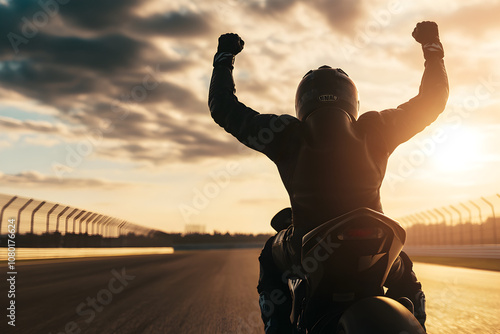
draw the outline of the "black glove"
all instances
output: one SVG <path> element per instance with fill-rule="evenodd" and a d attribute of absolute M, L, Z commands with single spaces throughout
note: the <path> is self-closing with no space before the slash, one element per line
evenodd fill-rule
<path fill-rule="evenodd" d="M 225 66 L 233 68 L 234 61 L 234 57 L 243 50 L 244 46 L 244 41 L 236 34 L 232 33 L 228 33 L 220 36 L 218 41 L 218 45 L 217 52 L 214 58 L 213 66 Z"/>
<path fill-rule="evenodd" d="M 418 22 L 412 34 L 416 41 L 422 44 L 422 48 L 424 53 L 424 57 L 427 61 L 427 59 L 435 58 L 439 58 L 439 59 L 444 57 L 444 52 L 443 47 L 439 39 L 438 25 L 434 22 L 428 21 Z"/>
<path fill-rule="evenodd" d="M 244 47 L 244 41 L 236 34 L 232 33 L 228 33 L 220 36 L 218 41 L 219 41 L 217 52 L 227 52 L 236 55 L 242 51 Z"/>

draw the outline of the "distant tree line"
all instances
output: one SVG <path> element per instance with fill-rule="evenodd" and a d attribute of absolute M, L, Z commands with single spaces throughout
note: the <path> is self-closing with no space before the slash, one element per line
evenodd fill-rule
<path fill-rule="evenodd" d="M 59 233 L 31 234 L 17 234 L 15 239 L 17 247 L 40 248 L 51 248 L 64 247 L 75 248 L 98 247 L 171 247 L 183 249 L 214 248 L 235 248 L 249 246 L 259 246 L 264 245 L 265 241 L 272 235 L 268 234 L 235 234 L 215 232 L 212 234 L 196 234 L 167 233 L 156 231 L 146 236 L 132 233 L 113 238 L 104 237 L 100 235 L 91 235 L 84 233 L 71 233 L 63 234 Z M 7 235 L 0 235 L 0 247 L 5 247 L 7 244 Z"/>

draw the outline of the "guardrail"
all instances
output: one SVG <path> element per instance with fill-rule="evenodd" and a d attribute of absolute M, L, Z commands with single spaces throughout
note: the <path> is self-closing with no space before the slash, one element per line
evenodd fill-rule
<path fill-rule="evenodd" d="M 500 209 L 500 193 L 496 195 L 454 204 L 443 207 L 425 210 L 399 218 L 399 220 L 407 232 L 407 245 L 471 245 L 500 244 L 500 217 L 496 217 Z"/>

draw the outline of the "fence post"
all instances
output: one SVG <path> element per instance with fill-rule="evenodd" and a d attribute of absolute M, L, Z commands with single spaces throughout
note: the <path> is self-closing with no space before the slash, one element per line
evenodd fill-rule
<path fill-rule="evenodd" d="M 111 218 L 104 226 L 103 232 L 103 236 L 108 236 L 109 238 L 109 228 L 116 219 L 117 218 Z"/>
<path fill-rule="evenodd" d="M 478 210 L 479 214 L 479 218 L 480 226 L 479 224 L 480 238 L 480 244 L 484 244 L 483 226 L 482 215 L 481 209 L 480 206 L 476 204 L 476 203 L 471 200 L 468 202 L 470 203 Z"/>
<path fill-rule="evenodd" d="M 87 220 L 85 232 L 87 234 L 89 234 L 88 229 L 89 224 L 93 223 L 100 215 L 96 213 L 95 213 Z"/>
<path fill-rule="evenodd" d="M 118 227 L 118 237 L 120 238 L 122 234 L 122 228 L 124 224 L 124 221 L 122 221 Z"/>
<path fill-rule="evenodd" d="M 106 234 L 109 236 L 107 237 L 112 237 L 111 232 L 112 227 L 113 227 L 118 220 L 117 218 L 113 218 L 109 223 L 109 224 L 106 225 Z"/>
<path fill-rule="evenodd" d="M 123 230 L 124 228 L 125 230 L 128 224 L 126 221 L 124 221 L 121 226 L 120 229 L 120 235 L 122 235 L 122 232 L 124 236 L 125 235 L 127 234 L 123 232 Z"/>
<path fill-rule="evenodd" d="M 103 237 L 104 237 L 103 232 L 104 234 L 104 225 L 112 218 L 110 217 L 105 217 L 107 218 L 103 220 L 99 226 L 97 226 L 97 234 L 98 234 Z"/>
<path fill-rule="evenodd" d="M 21 230 L 20 229 L 21 221 L 20 219 L 22 211 L 32 202 L 33 202 L 33 199 L 30 199 L 19 209 L 17 219 L 17 230 L 19 234 Z"/>
<path fill-rule="evenodd" d="M 445 215 L 440 211 L 438 209 L 434 209 L 434 213 L 435 211 L 440 217 L 441 215 L 443 226 L 443 234 L 442 232 L 443 238 L 443 243 L 441 244 L 446 245 L 447 243 L 446 236 L 446 232 L 447 228 Z"/>
<path fill-rule="evenodd" d="M 119 236 L 119 227 L 123 221 L 124 220 L 119 219 L 114 226 L 115 230 L 113 234 L 117 233 L 116 234 L 118 238 Z"/>
<path fill-rule="evenodd" d="M 31 217 L 31 232 L 29 233 L 33 234 L 34 230 L 34 217 L 36 213 L 36 212 L 47 202 L 43 201 L 33 210 Z"/>
<path fill-rule="evenodd" d="M 46 224 L 46 232 L 48 235 L 49 231 L 49 222 L 50 216 L 53 212 L 59 205 L 60 204 L 56 204 L 48 211 L 47 215 Z"/>
<path fill-rule="evenodd" d="M 410 217 L 413 222 L 413 227 L 414 225 L 417 230 L 417 231 L 419 238 L 420 244 L 425 244 L 425 238 L 424 238 L 420 222 L 418 218 L 416 218 L 415 214 L 412 214 Z M 128 225 L 127 228 L 128 230 Z"/>
<path fill-rule="evenodd" d="M 3 206 L 0 212 L 0 235 L 1 233 L 2 222 L 3 220 L 4 212 L 8 206 L 9 206 L 19 197 L 15 196 L 14 196 Z"/>
<path fill-rule="evenodd" d="M 423 230 L 424 238 L 426 243 L 429 244 L 431 243 L 431 239 L 429 234 L 430 230 L 430 229 L 425 223 L 425 219 L 418 213 L 414 214 L 414 215 L 419 223 L 424 226 Z"/>
<path fill-rule="evenodd" d="M 67 206 L 66 207 L 65 209 L 64 209 L 58 214 L 56 224 L 56 232 L 59 232 L 59 227 L 60 217 L 71 207 Z"/>
<path fill-rule="evenodd" d="M 81 216 L 87 212 L 86 210 L 82 210 L 80 213 L 73 218 L 73 231 L 75 234 L 76 226 L 76 220 L 80 218 Z M 80 230 L 79 233 L 81 232 Z"/>
<path fill-rule="evenodd" d="M 87 213 L 83 215 L 79 222 L 78 223 L 78 233 L 83 234 L 82 231 L 82 225 L 85 220 L 93 213 L 89 211 L 87 211 Z"/>
<path fill-rule="evenodd" d="M 88 212 L 80 219 L 79 224 L 79 234 L 82 234 L 82 224 L 92 213 L 93 212 Z"/>
<path fill-rule="evenodd" d="M 124 232 L 123 231 L 124 227 L 125 229 L 127 225 L 127 221 L 126 220 L 122 220 L 122 222 L 119 230 L 120 234 L 120 236 L 123 235 Z"/>
<path fill-rule="evenodd" d="M 102 215 L 102 216 L 92 223 L 92 234 L 95 235 L 99 235 L 99 233 L 98 228 L 100 223 L 107 219 L 107 216 Z M 94 227 L 97 231 L 95 233 L 94 231 Z"/>
<path fill-rule="evenodd" d="M 439 244 L 441 243 L 439 231 L 438 229 L 439 225 L 439 217 L 432 212 L 432 210 L 427 210 L 427 212 L 435 221 L 436 231 L 439 233 L 435 233 L 436 237 L 437 244 Z"/>
<path fill-rule="evenodd" d="M 449 240 L 451 245 L 455 244 L 454 243 L 454 238 L 453 231 L 454 227 L 453 218 L 453 214 L 445 207 L 442 208 L 442 209 L 445 213 L 449 215 L 450 219 L 450 223 L 449 227 L 446 228 L 449 229 Z"/>
<path fill-rule="evenodd" d="M 469 222 L 468 220 L 470 227 L 470 242 L 471 246 L 474 242 L 473 239 L 473 234 L 472 217 L 472 213 L 470 209 L 464 203 L 460 203 L 460 205 L 468 212 L 469 218 Z M 464 227 L 464 234 L 465 232 L 465 225 Z"/>
<path fill-rule="evenodd" d="M 102 234 L 104 238 L 107 236 L 108 225 L 115 219 L 111 217 L 110 219 L 105 222 L 102 226 Z"/>
<path fill-rule="evenodd" d="M 498 198 L 500 198 L 500 194 L 496 194 Z"/>
<path fill-rule="evenodd" d="M 485 198 L 483 197 L 480 198 L 489 205 L 492 211 L 493 219 L 493 243 L 496 244 L 498 243 L 497 237 L 496 220 L 494 206 L 492 203 Z"/>
<path fill-rule="evenodd" d="M 423 212 L 419 212 L 420 216 L 423 217 L 426 222 L 428 222 L 429 235 L 429 239 L 431 243 L 434 243 L 435 241 L 435 233 L 432 233 L 433 223 L 432 225 L 432 220 L 428 215 Z"/>
<path fill-rule="evenodd" d="M 426 235 L 426 231 L 427 231 L 426 227 L 415 214 L 412 214 L 411 217 L 414 223 L 414 226 L 416 226 L 418 231 L 420 242 L 423 245 L 425 245 L 427 241 Z"/>
<path fill-rule="evenodd" d="M 116 231 L 118 239 L 120 235 L 120 227 L 121 225 L 124 221 L 122 218 L 116 226 Z"/>
<path fill-rule="evenodd" d="M 75 209 L 66 217 L 65 228 L 65 234 L 69 233 L 68 232 L 68 222 L 70 217 L 74 215 L 78 210 L 79 212 L 79 209 Z M 73 233 L 75 233 L 74 229 L 73 228 Z"/>
<path fill-rule="evenodd" d="M 458 213 L 459 219 L 459 223 L 460 225 L 458 227 L 459 231 L 458 231 L 460 235 L 460 244 L 462 245 L 464 244 L 464 240 L 463 233 L 460 232 L 463 232 L 463 223 L 462 216 L 461 212 L 457 208 L 452 205 L 448 206 L 453 210 Z"/>
<path fill-rule="evenodd" d="M 99 225 L 96 232 L 104 237 L 104 226 L 112 219 L 114 218 L 108 216 L 100 225 L 100 233 L 99 230 Z"/>

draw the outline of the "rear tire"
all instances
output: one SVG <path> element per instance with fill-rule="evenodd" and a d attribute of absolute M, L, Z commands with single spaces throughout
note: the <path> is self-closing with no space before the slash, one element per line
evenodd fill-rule
<path fill-rule="evenodd" d="M 398 302 L 388 297 L 369 297 L 354 304 L 344 312 L 338 324 L 336 334 L 399 334 L 403 333 L 410 334 L 426 334 L 415 317 L 402 305 Z"/>

